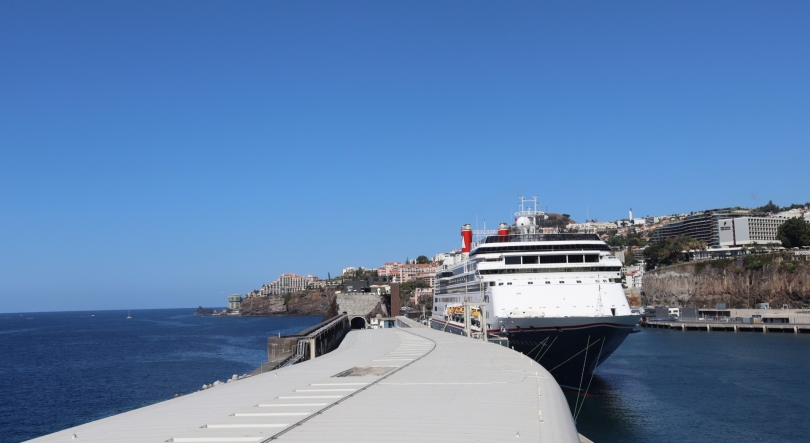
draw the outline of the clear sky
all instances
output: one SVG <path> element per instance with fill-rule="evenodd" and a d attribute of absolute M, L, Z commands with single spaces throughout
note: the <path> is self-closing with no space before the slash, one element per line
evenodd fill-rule
<path fill-rule="evenodd" d="M 631 206 L 637 215 L 671 214 L 724 206 L 759 206 L 771 199 L 781 206 L 810 199 L 810 3 L 805 1 L 552 2 L 548 1 L 303 2 L 107 1 L 5 1 L 0 4 L 0 312 L 222 306 L 228 293 L 245 293 L 287 272 L 337 275 L 343 266 L 374 266 L 458 248 L 460 224 L 508 221 L 520 195 L 538 195 L 550 211 L 605 220 L 624 218 Z"/>

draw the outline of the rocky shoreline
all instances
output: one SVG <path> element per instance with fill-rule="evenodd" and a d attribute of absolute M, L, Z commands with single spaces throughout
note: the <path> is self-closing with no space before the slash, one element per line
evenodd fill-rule
<path fill-rule="evenodd" d="M 313 289 L 287 294 L 272 295 L 265 297 L 257 297 L 245 298 L 242 302 L 240 310 L 240 316 L 321 316 L 330 317 L 338 314 L 335 291 L 331 289 Z"/>

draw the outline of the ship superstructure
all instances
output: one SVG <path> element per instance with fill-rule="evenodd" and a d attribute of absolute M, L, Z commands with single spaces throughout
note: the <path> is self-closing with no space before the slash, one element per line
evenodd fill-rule
<path fill-rule="evenodd" d="M 639 320 L 639 315 L 632 314 L 621 284 L 621 262 L 611 254 L 609 246 L 596 235 L 552 232 L 540 226 L 547 214 L 537 209 L 537 199 L 528 200 L 521 197 L 519 210 L 515 214 L 513 226 L 501 223 L 497 231 L 473 231 L 470 225 L 462 225 L 462 247 L 460 252 L 448 254 L 436 275 L 431 327 L 459 334 L 486 334 L 491 338 L 503 337 L 508 339 L 509 346 L 537 361 L 553 374 L 561 385 L 582 390 L 582 380 L 587 380 L 596 367 L 615 351 Z"/>

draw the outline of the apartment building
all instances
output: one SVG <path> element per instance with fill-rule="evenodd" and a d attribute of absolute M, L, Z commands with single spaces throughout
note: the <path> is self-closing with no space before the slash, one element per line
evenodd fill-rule
<path fill-rule="evenodd" d="M 426 281 L 432 289 L 435 275 L 439 267 L 439 263 L 434 263 L 420 264 L 412 263 L 410 264 L 400 264 L 397 278 L 397 282 L 404 283 L 417 279 L 422 279 Z"/>
<path fill-rule="evenodd" d="M 656 228 L 653 235 L 653 241 L 656 242 L 668 238 L 683 236 L 706 242 L 707 246 L 712 247 L 720 246 L 718 222 L 720 219 L 729 218 L 730 214 L 726 212 L 714 212 L 710 211 L 690 215 L 681 221 L 675 222 Z"/>
<path fill-rule="evenodd" d="M 566 225 L 566 229 L 571 232 L 588 233 L 604 233 L 610 230 L 617 230 L 619 226 L 615 223 L 607 222 L 588 222 L 584 223 L 574 223 Z"/>
<path fill-rule="evenodd" d="M 312 286 L 313 282 L 318 281 L 317 277 L 311 275 L 301 276 L 289 273 L 287 274 L 282 274 L 274 281 L 263 286 L 259 291 L 258 295 L 262 297 L 266 297 L 270 295 L 281 294 L 285 294 L 291 292 L 300 291 Z"/>
<path fill-rule="evenodd" d="M 382 277 L 387 276 L 395 276 L 399 274 L 399 269 L 402 263 L 396 262 L 386 262 L 382 267 L 378 268 L 378 275 Z"/>

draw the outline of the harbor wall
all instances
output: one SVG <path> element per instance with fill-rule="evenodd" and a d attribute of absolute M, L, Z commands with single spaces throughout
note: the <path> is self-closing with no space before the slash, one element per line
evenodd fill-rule
<path fill-rule="evenodd" d="M 753 255 L 735 259 L 710 260 L 677 264 L 644 273 L 642 304 L 649 305 L 715 307 L 716 303 L 726 303 L 729 308 L 754 308 L 760 303 L 769 303 L 771 308 L 780 308 L 786 304 L 793 308 L 810 305 L 810 262 L 803 257 L 794 257 L 788 253 Z"/>

